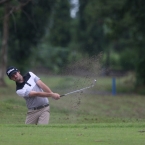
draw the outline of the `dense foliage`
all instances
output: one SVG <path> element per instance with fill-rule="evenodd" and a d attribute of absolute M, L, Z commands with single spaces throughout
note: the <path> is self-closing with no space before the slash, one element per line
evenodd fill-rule
<path fill-rule="evenodd" d="M 29 3 L 20 10 L 22 11 L 17 11 L 15 14 L 15 20 L 11 19 L 10 32 L 10 37 L 9 42 L 10 46 L 9 53 L 8 52 L 10 62 L 16 64 L 22 71 L 25 70 L 26 66 L 28 66 L 30 65 L 34 55 L 35 55 L 37 50 L 35 49 L 33 49 L 40 41 L 45 33 L 45 30 L 49 20 L 53 6 L 54 6 L 54 1 L 52 0 L 46 0 L 40 1 L 42 0 L 36 0 L 38 1 L 33 1 Z"/>
<path fill-rule="evenodd" d="M 145 59 L 144 55 L 145 51 L 144 47 L 145 45 L 144 37 L 145 33 L 144 17 L 145 13 L 145 0 L 124 0 L 120 1 L 112 0 L 79 0 L 79 10 L 76 18 L 71 18 L 70 15 L 71 4 L 69 0 L 33 0 L 20 9 L 14 12 L 10 15 L 9 34 L 8 65 L 12 64 L 16 65 L 23 70 L 27 69 L 31 66 L 35 67 L 39 66 L 46 67 L 53 71 L 58 72 L 72 60 L 81 56 L 88 56 L 97 55 L 102 51 L 104 55 L 102 63 L 102 67 L 109 69 L 117 69 L 127 71 L 135 71 L 136 73 L 137 85 L 145 85 L 145 71 L 144 67 Z M 1 19 L 0 24 L 0 30 L 2 33 L 2 27 L 4 11 L 3 5 L 0 6 L 0 15 Z M 17 0 L 10 1 L 15 7 L 19 4 Z"/>

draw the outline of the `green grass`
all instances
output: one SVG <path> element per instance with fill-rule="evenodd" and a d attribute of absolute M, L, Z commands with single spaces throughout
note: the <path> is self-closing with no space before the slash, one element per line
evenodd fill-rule
<path fill-rule="evenodd" d="M 15 85 L 11 80 L 6 79 L 8 86 L 7 88 L 0 88 L 0 144 L 5 145 L 13 145 L 11 144 L 20 145 L 65 145 L 97 145 L 95 144 L 104 145 L 137 145 L 135 144 L 143 145 L 145 140 L 144 141 L 145 129 L 145 114 L 144 116 L 145 108 L 144 106 L 145 102 L 145 97 L 140 95 L 135 94 L 134 95 L 132 91 L 133 87 L 131 76 L 121 78 L 117 78 L 116 82 L 117 86 L 117 95 L 115 96 L 111 96 L 111 86 L 112 78 L 97 78 L 97 83 L 95 87 L 87 90 L 82 93 L 78 93 L 63 97 L 59 100 L 49 99 L 50 103 L 50 110 L 51 112 L 49 125 L 43 126 L 28 125 L 24 125 L 27 109 L 23 98 L 19 97 L 15 94 Z M 85 87 L 91 84 L 91 83 L 94 78 L 85 78 L 70 76 L 41 76 L 42 80 L 55 92 L 62 94 L 67 92 Z M 119 93 L 118 89 L 119 89 L 121 93 Z"/>
<path fill-rule="evenodd" d="M 39 145 L 89 145 L 87 144 L 94 145 L 98 144 L 101 145 L 110 145 L 108 144 L 115 145 L 135 145 L 139 144 L 140 145 L 144 145 L 145 125 L 145 123 L 123 123 L 119 124 L 113 123 L 108 123 L 106 124 L 100 123 L 98 124 L 85 124 L 77 125 L 79 124 L 63 125 L 56 125 L 42 126 L 38 126 L 28 125 L 30 126 L 22 125 L 0 125 L 0 141 L 2 145 L 9 145 L 13 144 L 18 145 L 34 145 L 32 144 Z"/>

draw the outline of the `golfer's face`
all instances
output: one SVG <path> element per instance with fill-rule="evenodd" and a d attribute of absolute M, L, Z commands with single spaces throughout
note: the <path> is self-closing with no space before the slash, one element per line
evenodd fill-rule
<path fill-rule="evenodd" d="M 11 78 L 11 80 L 18 82 L 22 82 L 23 81 L 23 77 L 21 76 L 20 72 L 14 72 L 16 73 L 12 74 L 10 78 Z"/>

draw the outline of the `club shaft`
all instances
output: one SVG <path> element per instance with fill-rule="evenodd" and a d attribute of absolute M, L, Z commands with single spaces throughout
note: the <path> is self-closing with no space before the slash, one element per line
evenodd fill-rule
<path fill-rule="evenodd" d="M 66 95 L 79 92 L 89 88 L 90 88 L 92 87 L 87 87 L 85 88 L 84 88 L 71 92 L 64 94 Z"/>
<path fill-rule="evenodd" d="M 94 82 L 91 86 L 87 87 L 77 90 L 64 94 L 59 97 L 61 97 L 71 94 L 79 92 L 84 90 L 87 89 L 94 87 L 96 81 L 94 81 Z"/>

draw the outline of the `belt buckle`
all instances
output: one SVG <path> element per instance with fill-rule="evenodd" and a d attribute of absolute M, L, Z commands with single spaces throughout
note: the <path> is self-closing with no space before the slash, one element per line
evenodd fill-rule
<path fill-rule="evenodd" d="M 32 108 L 32 110 L 38 110 L 40 107 L 40 109 L 45 107 L 49 104 L 45 104 L 47 105 L 44 105 Z"/>

